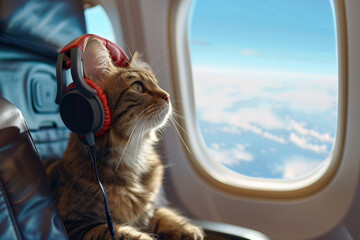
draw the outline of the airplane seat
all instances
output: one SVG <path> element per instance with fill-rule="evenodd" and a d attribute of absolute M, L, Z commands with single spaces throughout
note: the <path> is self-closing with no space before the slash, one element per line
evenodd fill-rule
<path fill-rule="evenodd" d="M 55 100 L 57 86 L 56 77 L 56 62 L 59 49 L 72 40 L 86 33 L 86 28 L 83 9 L 83 2 L 70 0 L 59 1 L 35 0 L 1 0 L 0 5 L 0 96 L 4 97 L 20 109 L 28 125 L 32 136 L 40 154 L 43 159 L 54 158 L 60 158 L 67 145 L 69 133 L 61 120 Z"/>
<path fill-rule="evenodd" d="M 46 173 L 41 162 L 41 159 L 35 147 L 28 129 L 20 111 L 13 105 L 3 98 L 0 97 L 0 200 L 0 238 L 9 240 L 16 239 L 68 239 L 67 234 L 56 208 L 56 203 L 47 180 Z"/>

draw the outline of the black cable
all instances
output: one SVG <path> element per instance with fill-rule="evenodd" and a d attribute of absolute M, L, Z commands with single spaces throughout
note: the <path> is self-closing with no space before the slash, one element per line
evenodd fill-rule
<path fill-rule="evenodd" d="M 96 177 L 99 185 L 103 194 L 104 198 L 104 202 L 106 215 L 107 219 L 108 227 L 109 230 L 113 240 L 116 240 L 114 228 L 113 226 L 111 214 L 109 209 L 107 195 L 105 190 L 100 180 L 97 169 L 96 162 L 96 148 L 95 144 L 94 135 L 92 134 L 86 136 L 86 140 L 88 144 L 89 149 L 92 162 Z"/>

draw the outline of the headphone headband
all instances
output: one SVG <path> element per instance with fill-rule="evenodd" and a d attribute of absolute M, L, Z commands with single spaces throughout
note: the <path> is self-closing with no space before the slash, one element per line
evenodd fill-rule
<path fill-rule="evenodd" d="M 56 72 L 57 78 L 57 94 L 55 102 L 59 104 L 62 96 L 66 93 L 66 76 L 65 71 L 71 67 L 71 74 L 74 82 L 81 92 L 87 96 L 96 96 L 96 91 L 88 85 L 84 79 L 84 75 L 82 67 L 82 58 L 87 44 L 90 39 L 95 38 L 101 41 L 104 46 L 108 49 L 110 56 L 113 61 L 115 65 L 122 67 L 126 67 L 129 61 L 128 57 L 125 53 L 120 47 L 108 40 L 96 35 L 92 34 L 86 34 L 70 42 L 61 50 L 57 60 Z"/>
<path fill-rule="evenodd" d="M 90 34 L 86 34 L 67 44 L 60 52 L 57 61 L 56 73 L 57 77 L 57 94 L 55 102 L 60 105 L 60 114 L 66 126 L 71 130 L 81 135 L 86 135 L 91 132 L 98 136 L 104 133 L 110 128 L 111 122 L 111 114 L 106 97 L 101 88 L 96 85 L 96 83 L 86 78 L 82 65 L 83 55 L 89 40 L 96 38 L 108 49 L 111 58 L 114 64 L 121 67 L 127 67 L 129 60 L 127 56 L 120 47 L 110 41 L 96 35 Z M 70 90 L 67 92 L 66 70 L 70 68 L 73 82 L 69 87 Z"/>
<path fill-rule="evenodd" d="M 63 48 L 59 53 L 63 53 L 67 52 L 73 48 L 76 47 L 80 49 L 83 55 L 85 48 L 87 44 L 90 39 L 95 38 L 102 42 L 102 43 L 109 51 L 111 57 L 115 65 L 122 67 L 126 67 L 128 63 L 129 60 L 127 56 L 121 48 L 112 42 L 99 36 L 92 34 L 86 34 L 70 42 L 66 45 Z M 66 69 L 70 69 L 71 60 L 66 62 Z"/>

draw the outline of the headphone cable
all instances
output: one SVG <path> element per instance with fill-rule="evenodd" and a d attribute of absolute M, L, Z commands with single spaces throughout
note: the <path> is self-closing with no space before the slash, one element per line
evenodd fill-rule
<path fill-rule="evenodd" d="M 102 193 L 104 197 L 105 213 L 106 213 L 108 228 L 112 237 L 113 240 L 116 240 L 114 228 L 113 226 L 111 214 L 109 209 L 107 195 L 105 190 L 101 182 L 99 177 L 97 168 L 96 163 L 96 149 L 94 137 L 94 134 L 90 133 L 92 134 L 88 134 L 85 136 L 87 144 L 89 148 L 91 158 L 95 174 L 96 178 L 101 189 Z"/>

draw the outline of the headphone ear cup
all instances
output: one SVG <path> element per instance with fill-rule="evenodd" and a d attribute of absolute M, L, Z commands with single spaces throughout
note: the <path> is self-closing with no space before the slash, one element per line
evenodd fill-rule
<path fill-rule="evenodd" d="M 85 135 L 91 133 L 96 133 L 102 128 L 104 121 L 104 110 L 100 100 L 96 97 L 88 97 L 83 94 L 76 88 L 73 88 L 68 90 L 68 92 L 61 98 L 59 109 L 61 117 L 65 125 L 72 131 L 80 135 Z"/>
<path fill-rule="evenodd" d="M 110 128 L 111 124 L 111 111 L 108 103 L 108 99 L 106 95 L 102 89 L 93 81 L 89 79 L 85 78 L 84 79 L 89 86 L 96 90 L 97 94 L 97 99 L 101 105 L 103 110 L 103 116 L 102 114 L 103 120 L 103 124 L 101 128 L 98 132 L 95 132 L 95 136 L 99 136 L 103 134 Z"/>

